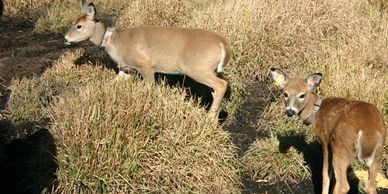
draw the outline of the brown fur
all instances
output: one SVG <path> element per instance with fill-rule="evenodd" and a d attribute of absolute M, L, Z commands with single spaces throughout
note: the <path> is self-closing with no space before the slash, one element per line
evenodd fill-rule
<path fill-rule="evenodd" d="M 382 116 L 376 106 L 366 102 L 348 100 L 350 99 L 330 97 L 323 99 L 317 112 L 312 114 L 312 108 L 319 97 L 311 91 L 313 88 L 318 86 L 320 82 L 321 74 L 310 75 L 306 80 L 295 78 L 288 78 L 287 74 L 277 69 L 272 68 L 271 71 L 273 77 L 288 95 L 288 99 L 302 92 L 306 92 L 306 99 L 295 103 L 295 108 L 299 110 L 298 114 L 303 121 L 310 115 L 314 116 L 313 123 L 314 132 L 321 143 L 323 152 L 322 193 L 327 194 L 329 191 L 329 154 L 332 154 L 332 164 L 336 180 L 333 194 L 346 193 L 350 190 L 346 174 L 347 168 L 351 165 L 356 155 L 362 162 L 369 164 L 369 179 L 366 188 L 367 192 L 374 194 L 376 193 L 375 179 L 379 170 L 382 157 L 382 149 L 384 145 L 386 134 L 386 127 Z"/>
<path fill-rule="evenodd" d="M 87 14 L 83 15 L 77 18 L 75 22 L 75 24 L 79 24 L 77 23 L 81 22 L 87 21 L 87 16 L 85 15 Z"/>

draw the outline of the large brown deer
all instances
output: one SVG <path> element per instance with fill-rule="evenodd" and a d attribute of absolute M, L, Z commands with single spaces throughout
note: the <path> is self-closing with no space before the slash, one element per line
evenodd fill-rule
<path fill-rule="evenodd" d="M 124 69 L 133 68 L 139 71 L 145 80 L 152 83 L 155 81 L 154 74 L 156 72 L 172 74 L 185 74 L 196 81 L 213 89 L 212 95 L 213 101 L 210 107 L 209 114 L 212 118 L 217 118 L 220 108 L 220 104 L 227 89 L 227 82 L 221 78 L 217 77 L 217 73 L 221 72 L 224 65 L 229 61 L 231 53 L 230 46 L 226 40 L 218 34 L 205 30 L 200 29 L 152 26 L 136 27 L 120 30 L 109 27 L 105 24 L 96 18 L 96 9 L 93 3 L 88 4 L 83 0 L 81 0 L 81 7 L 83 15 L 77 19 L 73 27 L 65 34 L 66 44 L 83 41 L 88 39 L 97 46 L 104 47 L 106 51 L 117 64 L 120 70 Z M 124 72 L 120 71 L 118 76 L 122 76 Z"/>
<path fill-rule="evenodd" d="M 375 179 L 379 171 L 382 158 L 382 152 L 386 135 L 386 127 L 382 116 L 377 108 L 373 105 L 369 103 L 360 101 L 355 101 L 343 98 L 329 97 L 323 99 L 312 91 L 319 86 L 322 78 L 322 74 L 316 73 L 309 75 L 305 80 L 297 78 L 292 78 L 282 71 L 275 68 L 271 68 L 271 74 L 276 85 L 283 89 L 286 105 L 286 109 L 285 113 L 290 117 L 297 115 L 306 125 L 312 124 L 315 133 L 322 146 L 323 155 L 322 184 L 322 194 L 329 193 L 330 178 L 329 177 L 329 153 L 332 157 L 332 165 L 336 181 L 333 192 L 334 194 L 347 193 L 350 188 L 347 179 L 347 169 L 357 155 L 359 160 L 367 165 L 369 169 L 369 174 L 368 181 L 366 185 L 366 191 L 371 194 L 375 194 L 376 190 Z"/>

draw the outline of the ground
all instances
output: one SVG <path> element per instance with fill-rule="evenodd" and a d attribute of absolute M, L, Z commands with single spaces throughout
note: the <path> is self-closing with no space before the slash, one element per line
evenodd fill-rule
<path fill-rule="evenodd" d="M 36 123 L 22 123 L 14 124 L 4 119 L 6 104 L 10 91 L 9 87 L 13 78 L 38 76 L 53 64 L 63 52 L 69 48 L 64 45 L 62 34 L 44 33 L 38 33 L 34 31 L 33 22 L 25 19 L 2 16 L 0 20 L 0 90 L 1 94 L 0 103 L 0 172 L 0 188 L 7 193 L 35 193 L 46 186 L 55 184 L 55 171 L 57 167 L 55 161 L 55 151 L 56 147 L 53 138 L 48 130 Z M 239 149 L 239 156 L 243 154 L 256 139 L 267 137 L 268 134 L 258 134 L 255 129 L 257 119 L 261 114 L 269 100 L 273 100 L 265 84 L 252 79 L 247 88 L 247 97 L 245 102 L 239 110 L 234 123 L 224 128 L 232 133 L 232 140 Z M 319 170 L 320 164 L 320 154 L 312 151 L 304 153 L 305 158 L 313 172 L 313 180 L 300 183 L 258 183 L 253 181 L 247 176 L 243 175 L 243 193 L 310 193 L 319 192 L 320 178 Z M 111 65 L 112 64 L 103 52 L 89 44 L 85 44 L 86 53 L 94 56 L 99 55 Z M 34 125 L 35 134 L 23 137 L 18 130 L 27 128 Z M 27 188 L 27 181 L 36 181 L 35 188 Z M 39 162 L 29 163 L 35 157 L 45 158 Z M 49 147 L 50 153 L 40 151 L 41 146 Z M 94 60 L 86 55 L 83 60 Z M 319 150 L 319 144 L 311 145 Z M 298 137 L 288 137 L 299 141 Z M 38 179 L 45 176 L 44 180 Z"/>

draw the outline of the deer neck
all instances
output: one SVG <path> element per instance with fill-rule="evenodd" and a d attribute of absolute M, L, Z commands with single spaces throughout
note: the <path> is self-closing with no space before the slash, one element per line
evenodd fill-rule
<path fill-rule="evenodd" d="M 97 46 L 100 46 L 102 43 L 104 39 L 104 36 L 106 32 L 107 28 L 102 22 L 96 22 L 95 30 L 93 34 L 89 39 L 91 42 Z"/>
<path fill-rule="evenodd" d="M 310 94 L 312 95 L 308 95 L 308 102 L 305 108 L 301 111 L 300 115 L 299 115 L 301 120 L 302 120 L 305 125 L 309 125 L 314 123 L 316 114 L 320 107 L 322 100 L 319 96 L 313 93 Z"/>

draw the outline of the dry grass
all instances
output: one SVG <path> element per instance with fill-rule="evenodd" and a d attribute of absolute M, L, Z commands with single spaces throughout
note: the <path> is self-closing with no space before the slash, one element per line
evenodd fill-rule
<path fill-rule="evenodd" d="M 5 10 L 4 15 L 8 15 L 22 17 L 28 17 L 32 18 L 37 21 L 35 22 L 36 31 L 43 32 L 53 32 L 62 33 L 69 28 L 69 27 L 81 13 L 80 8 L 80 1 L 74 0 L 8 0 L 4 0 L 4 8 Z M 114 20 L 128 2 L 124 0 L 115 0 L 114 2 L 102 0 L 96 0 L 92 2 L 99 7 L 98 15 L 107 15 L 111 16 Z"/>
<path fill-rule="evenodd" d="M 60 168 L 58 172 L 61 192 L 67 193 L 76 191 L 83 185 L 83 191 L 122 193 L 133 192 L 137 193 L 150 192 L 164 193 L 201 192 L 218 193 L 237 190 L 238 168 L 233 148 L 227 134 L 214 126 L 201 109 L 195 108 L 191 103 L 183 103 L 184 96 L 175 91 L 160 87 L 155 90 L 139 81 L 119 83 L 113 81 L 102 86 L 100 84 L 90 85 L 77 95 L 70 95 L 56 103 L 52 111 L 54 123 L 52 129 L 60 145 L 58 157 Z"/>
<path fill-rule="evenodd" d="M 234 146 L 229 139 L 229 135 L 217 126 L 207 115 L 204 109 L 191 100 L 185 101 L 186 96 L 182 91 L 164 86 L 147 85 L 133 75 L 127 80 L 117 80 L 113 72 L 99 67 L 94 67 L 87 65 L 76 66 L 73 61 L 81 56 L 81 50 L 74 53 L 66 53 L 52 68 L 45 72 L 39 80 L 35 79 L 15 81 L 10 109 L 16 119 L 35 120 L 44 117 L 50 117 L 50 131 L 56 140 L 57 146 L 57 159 L 59 167 L 57 172 L 58 180 L 55 190 L 60 193 L 124 193 L 135 192 L 180 193 L 184 192 L 205 193 L 215 193 L 238 192 L 239 184 L 239 164 Z M 30 103 L 29 107 L 17 106 Z M 53 91 L 48 94 L 42 91 Z M 29 110 L 40 110 L 35 112 Z"/>
<path fill-rule="evenodd" d="M 259 182 L 293 181 L 297 182 L 305 180 L 310 178 L 311 174 L 308 168 L 307 168 L 302 154 L 292 147 L 286 152 L 282 153 L 279 148 L 279 141 L 275 138 L 270 138 L 265 140 L 259 140 L 253 143 L 250 148 L 245 154 L 242 161 L 245 166 L 246 174 L 250 175 L 254 181 Z"/>
<path fill-rule="evenodd" d="M 209 29 L 226 37 L 232 45 L 233 53 L 232 60 L 225 68 L 224 76 L 228 80 L 232 90 L 231 97 L 223 102 L 223 107 L 231 115 L 226 123 L 237 122 L 233 118 L 243 101 L 247 81 L 257 76 L 262 83 L 266 83 L 269 67 L 275 66 L 286 69 L 291 75 L 304 77 L 313 72 L 323 72 L 324 79 L 319 92 L 324 96 L 338 96 L 371 102 L 379 108 L 387 121 L 388 117 L 388 14 L 386 10 L 387 0 L 368 1 L 364 0 L 329 0 L 315 1 L 293 0 L 280 1 L 262 0 L 214 0 L 189 1 L 171 0 L 164 1 L 148 0 L 136 0 L 129 2 L 119 1 L 112 3 L 105 1 L 95 1 L 98 13 L 115 16 L 115 25 L 121 29 L 136 25 L 184 26 Z M 300 153 L 293 149 L 286 153 L 280 153 L 276 148 L 277 142 L 273 139 L 269 139 L 256 142 L 246 154 L 244 171 L 256 178 L 272 180 L 278 176 L 276 170 L 269 169 L 268 164 L 259 159 L 264 156 L 270 158 L 274 156 L 282 158 L 288 154 L 299 159 L 290 161 L 290 166 L 294 167 L 289 173 L 283 172 L 280 177 L 285 180 L 289 179 L 294 180 L 307 178 L 309 174 L 302 162 Z M 29 1 L 34 3 L 28 4 L 23 0 L 5 2 L 5 6 L 15 6 L 7 12 L 20 13 L 26 10 L 30 12 L 44 12 L 37 22 L 37 29 L 43 31 L 64 32 L 79 12 L 79 4 L 72 1 L 55 1 L 49 6 L 43 1 Z M 283 114 L 284 106 L 281 102 L 281 98 L 276 97 L 276 102 L 269 102 L 257 122 L 257 130 L 267 130 L 273 138 L 289 134 L 303 134 L 308 144 L 313 141 L 313 134 L 310 128 L 302 126 L 301 122 L 286 120 Z M 43 93 L 52 91 L 41 88 L 32 91 L 26 99 L 30 104 L 23 106 L 15 101 L 11 101 L 15 115 L 21 119 L 32 118 L 31 115 L 47 114 L 47 112 L 41 113 L 39 102 L 27 98 L 38 99 Z M 23 80 L 14 82 L 15 88 L 21 88 L 20 91 L 14 90 L 16 96 L 25 87 L 31 88 L 38 87 L 37 83 Z M 262 169 L 268 169 L 267 175 L 260 174 Z M 73 78 L 58 74 L 64 80 Z M 81 181 L 91 177 L 85 176 L 77 178 Z M 98 91 L 102 92 L 105 86 L 103 83 Z M 82 101 L 81 96 L 70 96 Z M 66 102 L 76 103 L 67 97 Z M 114 103 L 106 102 L 102 98 L 100 103 Z M 171 104 L 180 102 L 171 100 Z M 167 171 L 172 174 L 180 172 Z M 387 151 L 383 160 L 387 159 Z M 77 75 L 75 71 L 70 75 Z"/>
<path fill-rule="evenodd" d="M 102 83 L 114 76 L 114 72 L 104 70 L 102 67 L 94 68 L 86 65 L 77 67 L 74 66 L 74 61 L 80 56 L 82 51 L 80 50 L 73 53 L 66 53 L 58 60 L 57 65 L 47 70 L 42 76 L 31 79 L 26 78 L 13 80 L 11 89 L 12 91 L 8 103 L 8 109 L 11 113 L 10 117 L 14 122 L 23 121 L 37 122 L 40 120 L 48 117 L 46 108 L 51 102 L 55 96 L 62 95 L 69 92 L 74 92 L 77 87 L 80 87 L 90 82 L 98 82 Z M 85 76 L 91 72 L 97 76 L 93 77 Z"/>
<path fill-rule="evenodd" d="M 119 18 L 117 22 L 117 27 L 124 28 L 133 26 L 144 25 L 151 25 L 174 26 L 182 26 L 193 19 L 194 17 L 193 13 L 204 8 L 213 2 L 209 0 L 195 1 L 168 0 L 164 1 L 152 0 L 134 0 L 126 7 L 122 14 Z"/>
<path fill-rule="evenodd" d="M 59 0 L 60 1 L 50 3 L 50 6 L 46 8 L 47 10 L 44 15 L 37 20 L 36 25 L 36 30 L 38 31 L 61 32 L 65 32 L 81 14 L 80 3 L 77 1 L 73 1 L 67 0 L 63 1 Z M 117 0 L 113 3 L 103 0 L 95 0 L 94 3 L 99 7 L 98 12 L 99 15 L 109 15 L 114 18 L 119 14 L 121 10 L 128 2 L 124 0 Z"/>
<path fill-rule="evenodd" d="M 4 5 L 4 15 L 11 15 L 25 17 L 39 17 L 41 13 L 47 11 L 45 10 L 49 5 L 51 1 L 52 0 L 33 0 L 35 1 L 29 0 L 15 0 L 17 1 L 11 0 L 5 0 L 3 1 Z"/>

